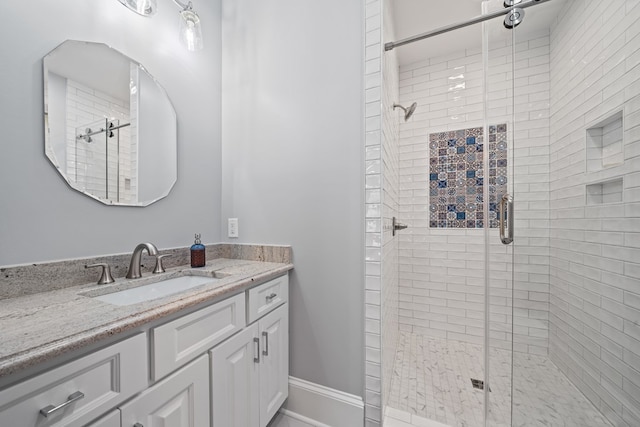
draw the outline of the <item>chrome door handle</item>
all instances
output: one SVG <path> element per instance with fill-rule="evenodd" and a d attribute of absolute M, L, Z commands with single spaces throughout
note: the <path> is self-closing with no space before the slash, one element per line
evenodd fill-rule
<path fill-rule="evenodd" d="M 269 349 L 268 340 L 268 332 L 264 331 L 263 330 L 262 335 L 265 339 L 265 350 L 263 350 L 262 355 L 264 356 L 268 356 L 268 347 Z"/>
<path fill-rule="evenodd" d="M 511 195 L 505 194 L 501 199 L 499 205 L 499 217 L 500 239 L 503 244 L 507 245 L 513 242 L 514 234 L 514 226 L 513 203 L 513 199 Z M 506 221 L 508 230 L 505 233 L 505 211 L 506 213 Z M 504 209 L 506 204 L 506 210 Z"/>
<path fill-rule="evenodd" d="M 253 358 L 255 363 L 260 363 L 260 339 L 255 337 L 254 336 L 253 340 L 257 345 L 257 356 Z"/>
<path fill-rule="evenodd" d="M 81 399 L 85 396 L 82 392 L 78 391 L 69 396 L 67 400 L 63 403 L 56 406 L 52 405 L 46 406 L 48 407 L 43 408 L 39 411 L 45 418 L 59 410 L 64 408 L 72 403 Z"/>
<path fill-rule="evenodd" d="M 271 294 L 267 296 L 266 295 L 266 300 L 267 302 L 271 302 L 273 299 L 277 297 L 277 294 L 275 293 L 273 293 Z"/>

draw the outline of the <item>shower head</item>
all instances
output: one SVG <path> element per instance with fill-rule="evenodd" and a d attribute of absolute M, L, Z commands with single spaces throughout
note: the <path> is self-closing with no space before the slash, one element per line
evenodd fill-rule
<path fill-rule="evenodd" d="M 393 105 L 393 109 L 400 108 L 404 111 L 404 120 L 407 121 L 412 115 L 414 113 L 417 106 L 417 102 L 413 102 L 408 108 L 403 107 L 402 105 L 396 104 Z"/>

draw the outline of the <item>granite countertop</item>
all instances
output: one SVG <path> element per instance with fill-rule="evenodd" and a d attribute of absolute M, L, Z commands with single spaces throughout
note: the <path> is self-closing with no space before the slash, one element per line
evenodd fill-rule
<path fill-rule="evenodd" d="M 153 275 L 147 272 L 140 280 L 117 279 L 115 283 L 107 285 L 86 284 L 24 296 L 0 300 L 0 379 L 61 355 L 76 350 L 117 334 L 134 330 L 150 322 L 205 302 L 218 300 L 241 292 L 251 287 L 283 274 L 293 268 L 293 264 L 221 258 L 207 261 L 207 267 L 192 269 L 187 266 L 170 268 L 166 273 Z M 166 278 L 177 277 L 183 275 L 208 276 L 213 281 L 170 296 L 126 306 L 118 306 L 96 300 L 92 297 L 154 282 L 161 277 Z"/>

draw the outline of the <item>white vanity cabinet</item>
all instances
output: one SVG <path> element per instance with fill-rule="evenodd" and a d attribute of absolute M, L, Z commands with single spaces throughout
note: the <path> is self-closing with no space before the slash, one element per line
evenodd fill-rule
<path fill-rule="evenodd" d="M 285 274 L 255 287 L 143 331 L 136 335 L 67 363 L 0 391 L 0 427 L 209 427 L 265 427 L 288 397 L 288 275 Z"/>
<path fill-rule="evenodd" d="M 286 275 L 252 289 L 248 293 L 248 307 L 260 308 L 261 317 L 240 333 L 211 350 L 212 414 L 212 427 L 265 427 L 276 413 L 288 395 L 288 297 L 288 284 Z M 264 309 L 264 302 L 269 305 L 268 309 Z M 252 319 L 251 310 L 247 318 Z"/>

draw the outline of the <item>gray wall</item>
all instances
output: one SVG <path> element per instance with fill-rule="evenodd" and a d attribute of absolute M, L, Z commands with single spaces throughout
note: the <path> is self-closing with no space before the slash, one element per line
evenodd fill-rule
<path fill-rule="evenodd" d="M 362 3 L 333 0 L 314 2 L 291 0 L 270 1 L 256 0 L 224 0 L 223 5 L 223 173 L 222 232 L 226 237 L 226 218 L 239 218 L 239 242 L 267 242 L 293 245 L 295 269 L 291 277 L 291 354 L 290 374 L 299 378 L 358 395 L 363 393 L 363 240 L 362 75 Z"/>
<path fill-rule="evenodd" d="M 30 2 L 28 14 L 21 3 L 1 2 L 0 14 L 6 18 L 0 27 L 0 122 L 3 165 L 0 169 L 0 266 L 131 251 L 136 243 L 148 240 L 163 248 L 190 245 L 194 232 L 201 232 L 205 242 L 219 242 L 220 182 L 220 1 L 199 1 L 196 7 L 204 26 L 205 50 L 194 54 L 183 49 L 178 40 L 178 8 L 169 1 L 159 1 L 159 13 L 152 18 L 144 18 L 128 10 L 115 0 L 94 1 L 68 0 L 52 1 L 38 0 Z M 173 103 L 178 115 L 178 181 L 169 197 L 147 208 L 108 207 L 70 189 L 44 155 L 42 80 L 42 57 L 66 39 L 73 39 L 103 42 L 139 61 L 161 82 Z"/>

